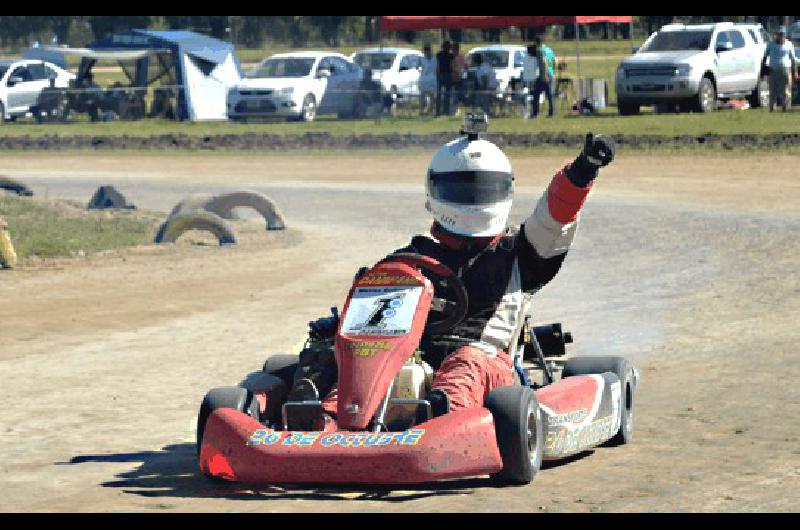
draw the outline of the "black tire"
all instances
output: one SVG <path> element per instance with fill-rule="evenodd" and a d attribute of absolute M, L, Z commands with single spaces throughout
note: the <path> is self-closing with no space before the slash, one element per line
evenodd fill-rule
<path fill-rule="evenodd" d="M 198 456 L 199 455 L 206 423 L 209 416 L 213 411 L 223 408 L 230 408 L 246 414 L 260 422 L 258 403 L 251 392 L 241 387 L 218 387 L 209 391 L 204 398 L 199 411 L 197 423 L 196 440 L 196 448 Z"/>
<path fill-rule="evenodd" d="M 757 84 L 752 93 L 747 99 L 751 107 L 754 108 L 767 107 L 769 103 L 769 89 L 768 76 L 765 75 L 760 77 Z"/>
<path fill-rule="evenodd" d="M 531 388 L 518 385 L 514 385 L 494 389 L 488 396 L 485 405 L 493 415 L 498 446 L 503 464 L 503 469 L 491 477 L 497 483 L 522 485 L 530 483 L 541 466 L 543 455 L 544 436 L 542 411 Z"/>
<path fill-rule="evenodd" d="M 596 357 L 574 357 L 567 361 L 562 372 L 562 378 L 578 375 L 600 374 L 608 372 L 614 373 L 620 379 L 623 398 L 623 404 L 622 419 L 619 430 L 606 444 L 611 445 L 620 445 L 628 443 L 632 440 L 633 432 L 633 411 L 637 382 L 634 372 L 634 367 L 627 359 L 617 356 L 600 356 Z"/>
<path fill-rule="evenodd" d="M 698 90 L 698 94 L 694 97 L 694 110 L 697 112 L 703 113 L 712 111 L 716 109 L 717 99 L 717 95 L 715 86 L 712 80 L 708 77 L 702 77 Z"/>
<path fill-rule="evenodd" d="M 619 114 L 624 116 L 631 115 L 636 115 L 640 113 L 640 105 L 637 103 L 629 100 L 619 99 L 617 103 L 618 110 Z"/>
<path fill-rule="evenodd" d="M 301 120 L 307 122 L 313 122 L 316 117 L 317 107 L 317 103 L 315 97 L 311 94 L 307 94 L 303 100 L 302 109 Z"/>
<path fill-rule="evenodd" d="M 294 375 L 299 365 L 299 355 L 295 354 L 279 354 L 267 358 L 263 366 L 263 371 L 281 378 L 291 389 L 294 379 Z"/>

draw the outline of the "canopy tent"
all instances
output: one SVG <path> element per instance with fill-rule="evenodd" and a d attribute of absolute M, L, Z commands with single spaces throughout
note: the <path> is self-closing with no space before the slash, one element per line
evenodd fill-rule
<path fill-rule="evenodd" d="M 181 119 L 196 120 L 227 119 L 226 101 L 228 89 L 242 78 L 243 71 L 234 47 L 230 43 L 189 31 L 167 31 L 133 30 L 127 33 L 112 35 L 89 45 L 87 49 L 73 49 L 83 57 L 78 77 L 100 59 L 136 61 L 136 72 L 130 72 L 123 66 L 126 73 L 137 86 L 143 87 L 165 76 L 178 86 L 178 114 Z M 158 62 L 157 74 L 152 76 L 148 73 L 151 61 Z"/>
<path fill-rule="evenodd" d="M 576 62 L 577 78 L 580 79 L 580 35 L 578 29 L 578 25 L 601 22 L 626 23 L 631 25 L 630 35 L 633 39 L 632 24 L 632 16 L 381 16 L 379 23 L 380 32 L 421 30 L 432 29 L 492 29 L 508 27 L 541 27 L 551 25 L 564 25 L 571 24 L 575 26 L 576 44 Z"/>

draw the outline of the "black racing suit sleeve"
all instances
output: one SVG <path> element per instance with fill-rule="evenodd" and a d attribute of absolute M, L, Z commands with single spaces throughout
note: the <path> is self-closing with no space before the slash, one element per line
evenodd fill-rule
<path fill-rule="evenodd" d="M 567 254 L 567 251 L 549 258 L 543 258 L 538 254 L 533 246 L 526 237 L 523 224 L 515 237 L 515 248 L 519 266 L 522 286 L 522 290 L 526 292 L 536 292 L 553 279 L 560 269 Z"/>

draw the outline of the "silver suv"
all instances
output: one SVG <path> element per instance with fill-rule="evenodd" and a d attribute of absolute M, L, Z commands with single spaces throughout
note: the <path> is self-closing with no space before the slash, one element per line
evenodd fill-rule
<path fill-rule="evenodd" d="M 752 106 L 765 106 L 768 102 L 768 81 L 761 68 L 768 36 L 760 24 L 722 23 L 699 25 L 670 24 L 651 35 L 634 55 L 623 60 L 618 68 L 616 76 L 617 105 L 620 115 L 638 114 L 641 105 L 669 106 L 681 111 L 706 112 L 715 109 L 717 100 L 746 96 Z"/>

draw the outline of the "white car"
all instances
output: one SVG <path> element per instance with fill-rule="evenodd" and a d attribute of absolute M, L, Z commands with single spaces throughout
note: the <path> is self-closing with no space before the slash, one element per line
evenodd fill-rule
<path fill-rule="evenodd" d="M 336 113 L 341 116 L 357 115 L 359 106 L 359 89 L 363 75 L 362 70 L 344 55 L 330 52 L 296 52 L 273 55 L 259 63 L 250 74 L 229 90 L 227 98 L 227 111 L 229 119 L 238 120 L 260 117 L 282 117 L 307 121 L 313 121 L 318 114 Z"/>
<path fill-rule="evenodd" d="M 424 55 L 417 50 L 402 48 L 371 48 L 356 52 L 351 56 L 352 60 L 364 70 L 371 69 L 373 81 L 380 83 L 383 93 L 394 94 L 404 97 L 414 97 L 420 95 L 420 89 L 419 85 Z"/>
<path fill-rule="evenodd" d="M 471 49 L 466 56 L 466 60 L 469 70 L 475 70 L 474 59 L 474 54 L 480 53 L 484 63 L 488 63 L 494 70 L 498 82 L 497 89 L 498 97 L 502 97 L 504 93 L 508 90 L 513 79 L 521 80 L 524 62 L 524 59 L 527 55 L 527 50 L 524 46 L 518 45 L 491 45 Z"/>
<path fill-rule="evenodd" d="M 13 61 L 15 60 L 0 61 L 0 124 L 4 121 L 27 115 L 37 103 L 39 96 L 43 89 L 50 86 L 50 79 L 54 79 L 55 86 L 61 88 L 67 88 L 70 80 L 76 78 L 73 74 L 51 63 L 39 60 L 25 59 Z"/>
<path fill-rule="evenodd" d="M 746 96 L 753 107 L 768 104 L 768 81 L 761 67 L 768 36 L 759 24 L 738 24 L 723 22 L 712 24 L 693 25 L 675 24 L 666 25 L 650 36 L 634 55 L 623 60 L 616 73 L 617 104 L 620 115 L 638 114 L 641 105 L 670 105 L 682 110 L 705 112 L 715 109 L 717 100 Z"/>

